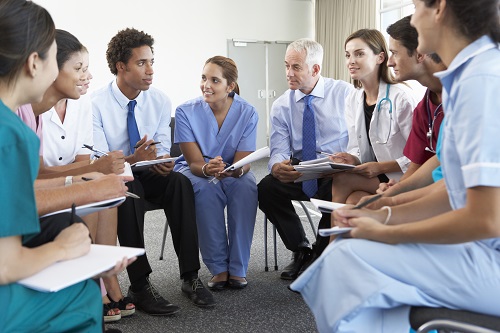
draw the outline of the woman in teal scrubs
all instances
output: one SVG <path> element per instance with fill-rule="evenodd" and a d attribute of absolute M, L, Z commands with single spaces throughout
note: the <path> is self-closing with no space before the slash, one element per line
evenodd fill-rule
<path fill-rule="evenodd" d="M 55 293 L 43 293 L 23 287 L 15 282 L 41 271 L 55 262 L 78 257 L 88 252 L 90 248 L 90 240 L 87 228 L 81 223 L 76 223 L 65 229 L 51 242 L 34 248 L 23 247 L 23 238 L 40 232 L 33 184 L 38 172 L 39 161 L 38 152 L 40 143 L 36 135 L 12 112 L 23 104 L 41 101 L 45 91 L 55 79 L 58 73 L 56 59 L 55 28 L 49 13 L 41 7 L 30 1 L 7 0 L 0 3 L 0 100 L 0 151 L 2 158 L 0 168 L 0 208 L 0 298 L 4 307 L 0 314 L 0 332 L 102 332 L 102 308 L 99 288 L 95 282 L 87 280 Z"/>

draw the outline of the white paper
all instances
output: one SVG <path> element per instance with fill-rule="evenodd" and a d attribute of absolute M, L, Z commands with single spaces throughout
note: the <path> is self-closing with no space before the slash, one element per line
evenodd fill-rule
<path fill-rule="evenodd" d="M 118 246 L 98 245 L 92 244 L 89 253 L 81 257 L 69 260 L 57 262 L 32 276 L 21 280 L 18 283 L 28 288 L 44 292 L 55 292 L 95 276 L 114 267 L 118 261 L 120 261 L 125 257 L 130 258 L 144 254 L 145 250 L 141 248 L 135 248 Z"/>
<path fill-rule="evenodd" d="M 232 165 L 226 168 L 223 172 L 237 169 L 245 165 L 270 156 L 270 150 L 268 146 L 266 146 L 255 151 L 238 161 Z"/>
<path fill-rule="evenodd" d="M 149 166 L 161 163 L 171 162 L 175 162 L 177 158 L 178 157 L 168 157 L 170 158 L 165 158 L 150 160 L 148 160 L 137 162 L 131 165 L 132 168 L 136 168 L 140 167 Z"/>
<path fill-rule="evenodd" d="M 118 175 L 126 180 L 133 180 L 134 178 L 132 171 L 131 166 L 128 162 L 124 162 L 125 168 L 124 166 L 124 171 L 123 173 Z"/>
<path fill-rule="evenodd" d="M 222 171 L 223 172 L 234 170 L 243 166 L 261 159 L 270 156 L 270 148 L 267 146 L 257 150 L 250 154 L 233 164 Z M 211 182 L 217 185 L 218 181 L 219 180 L 214 177 L 209 180 Z"/>
<path fill-rule="evenodd" d="M 115 207 L 119 205 L 125 201 L 126 196 L 105 200 L 84 205 L 76 206 L 75 211 L 77 216 L 84 216 L 101 210 L 110 208 Z M 71 213 L 71 208 L 67 208 L 59 211 L 48 213 L 40 217 L 45 217 L 61 213 Z"/>
<path fill-rule="evenodd" d="M 316 179 L 328 174 L 332 174 L 345 171 L 351 169 L 355 167 L 354 165 L 338 163 L 328 162 L 329 161 L 314 163 L 306 163 L 310 161 L 305 161 L 307 162 L 302 162 L 298 165 L 293 165 L 294 169 L 303 174 L 293 182 L 301 182 L 307 180 Z M 318 159 L 316 162 L 323 159 Z"/>
<path fill-rule="evenodd" d="M 304 161 L 299 162 L 299 165 L 305 165 L 321 163 L 328 162 L 330 161 L 329 157 L 325 157 L 321 158 L 312 160 Z"/>
<path fill-rule="evenodd" d="M 324 229 L 319 229 L 318 232 L 320 236 L 325 237 L 332 235 L 340 234 L 348 232 L 352 230 L 354 228 L 350 227 L 342 227 L 335 226 L 335 227 Z"/>
<path fill-rule="evenodd" d="M 311 198 L 310 201 L 316 209 L 320 211 L 320 212 L 329 213 L 333 212 L 335 210 L 345 206 L 345 204 L 341 203 L 337 203 L 329 201 L 322 200 Z"/>

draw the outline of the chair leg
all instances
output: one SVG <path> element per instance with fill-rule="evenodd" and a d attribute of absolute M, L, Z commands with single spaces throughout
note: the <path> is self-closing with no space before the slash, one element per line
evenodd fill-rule
<path fill-rule="evenodd" d="M 267 242 L 267 223 L 268 221 L 266 215 L 264 215 L 264 246 L 265 264 L 265 270 L 266 272 L 269 271 L 268 262 Z"/>
<path fill-rule="evenodd" d="M 311 216 L 307 208 L 303 202 L 302 201 L 298 201 L 301 206 L 307 217 L 314 234 L 315 235 L 317 235 L 317 232 L 315 227 Z"/>
<path fill-rule="evenodd" d="M 276 271 L 278 270 L 277 257 L 277 242 L 276 231 L 276 227 L 273 223 L 273 234 L 274 252 L 274 270 Z"/>
<path fill-rule="evenodd" d="M 168 220 L 165 221 L 165 226 L 164 231 L 162 245 L 161 252 L 159 260 L 163 260 L 164 248 L 165 248 L 166 238 L 169 226 L 168 225 Z"/>

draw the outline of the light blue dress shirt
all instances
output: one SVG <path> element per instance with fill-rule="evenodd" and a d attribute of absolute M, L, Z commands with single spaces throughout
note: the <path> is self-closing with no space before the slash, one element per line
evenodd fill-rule
<path fill-rule="evenodd" d="M 93 125 L 94 143 L 95 148 L 104 151 L 122 150 L 125 156 L 131 155 L 128 134 L 127 127 L 127 116 L 129 99 L 121 92 L 117 85 L 116 80 L 113 80 L 110 84 L 98 90 L 92 94 Z M 140 137 L 147 135 L 148 140 L 151 139 L 161 143 L 156 145 L 158 157 L 170 153 L 171 141 L 171 130 L 170 126 L 171 116 L 171 102 L 167 95 L 153 87 L 148 88 L 150 89 L 141 92 L 136 98 L 137 104 L 135 110 L 135 115 Z"/>
<path fill-rule="evenodd" d="M 316 150 L 331 153 L 347 151 L 348 135 L 344 116 L 345 106 L 345 98 L 355 88 L 350 84 L 343 81 L 320 77 L 316 85 L 310 95 L 313 95 L 312 106 L 314 111 L 316 127 Z M 270 118 L 271 127 L 270 140 L 271 157 L 268 166 L 270 171 L 273 165 L 289 159 L 291 155 L 298 159 L 302 159 L 302 122 L 305 105 L 303 98 L 305 94 L 298 90 L 289 89 L 273 103 Z"/>

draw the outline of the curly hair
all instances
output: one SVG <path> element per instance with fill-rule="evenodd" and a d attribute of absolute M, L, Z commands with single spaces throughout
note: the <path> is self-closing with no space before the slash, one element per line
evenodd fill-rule
<path fill-rule="evenodd" d="M 117 75 L 116 63 L 121 62 L 127 64 L 132 55 L 132 49 L 147 45 L 153 50 L 154 39 L 151 35 L 133 28 L 127 28 L 120 31 L 109 41 L 106 56 L 109 68 L 112 74 Z"/>

